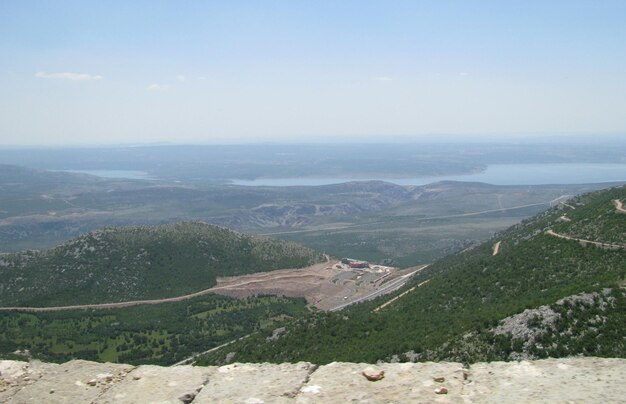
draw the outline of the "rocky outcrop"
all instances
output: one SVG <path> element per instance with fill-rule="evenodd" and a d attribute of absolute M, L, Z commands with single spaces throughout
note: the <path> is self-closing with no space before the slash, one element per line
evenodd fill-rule
<path fill-rule="evenodd" d="M 0 403 L 149 403 L 332 403 L 336 402 L 399 403 L 431 402 L 456 403 L 626 402 L 626 359 L 574 358 L 532 361 L 477 363 L 466 369 L 460 363 L 403 363 L 370 365 L 350 363 L 334 363 L 318 367 L 309 363 L 285 364 L 232 364 L 220 367 L 197 367 L 185 366 L 163 367 L 148 365 L 136 366 L 108 363 L 104 364 L 77 360 L 58 365 L 38 362 L 0 361 Z M 383 378 L 373 379 L 365 376 L 370 373 L 383 374 Z"/>

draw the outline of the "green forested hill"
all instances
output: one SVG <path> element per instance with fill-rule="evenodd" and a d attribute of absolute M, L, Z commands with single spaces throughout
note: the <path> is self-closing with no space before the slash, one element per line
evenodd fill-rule
<path fill-rule="evenodd" d="M 420 273 L 399 294 L 412 287 L 422 284 L 378 312 L 373 309 L 391 299 L 387 296 L 338 313 L 320 313 L 292 322 L 280 339 L 267 341 L 262 333 L 229 347 L 228 352 L 237 351 L 237 361 L 289 361 L 306 360 L 318 363 L 337 361 L 352 361 L 453 359 L 457 360 L 504 359 L 527 356 L 586 354 L 626 357 L 626 300 L 623 287 L 626 274 L 626 248 L 609 249 L 547 234 L 548 229 L 570 237 L 625 245 L 626 214 L 616 212 L 613 200 L 626 198 L 626 187 L 620 187 L 581 196 L 510 228 L 477 248 L 442 259 Z M 206 356 L 201 363 L 221 363 L 225 354 L 218 351 Z M 504 319 L 517 314 L 517 326 L 508 326 Z M 540 331 L 531 341 L 527 335 L 532 329 Z M 500 241 L 500 252 L 493 256 L 493 246 Z M 541 310 L 524 311 L 544 306 Z"/>
<path fill-rule="evenodd" d="M 183 301 L 103 310 L 78 310 L 30 313 L 0 311 L 0 358 L 25 358 L 14 352 L 27 352 L 26 357 L 31 356 L 45 361 L 64 362 L 76 358 L 106 362 L 171 365 L 192 355 L 244 336 L 258 329 L 276 329 L 287 319 L 302 316 L 307 311 L 305 299 L 270 296 L 252 297 L 241 300 L 212 294 L 208 294 Z"/>
<path fill-rule="evenodd" d="M 565 233 L 576 238 L 591 240 L 609 243 L 626 243 L 626 213 L 616 214 L 616 207 L 613 201 L 618 200 L 623 200 L 625 196 L 623 187 L 604 193 L 604 198 L 598 198 L 596 193 L 586 194 L 579 196 L 568 201 L 568 206 L 562 212 L 561 220 L 553 225 L 554 231 L 561 233 Z"/>
<path fill-rule="evenodd" d="M 0 306 L 46 306 L 109 302 L 170 297 L 194 292 L 214 286 L 216 276 L 231 276 L 287 268 L 299 268 L 323 260 L 323 255 L 294 243 L 244 235 L 219 227 L 197 222 L 185 222 L 180 224 L 115 228 L 106 228 L 83 235 L 53 249 L 45 251 L 30 251 L 0 256 Z"/>

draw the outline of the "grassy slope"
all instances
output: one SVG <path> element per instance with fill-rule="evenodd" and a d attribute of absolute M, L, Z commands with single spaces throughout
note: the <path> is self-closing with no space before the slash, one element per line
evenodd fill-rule
<path fill-rule="evenodd" d="M 622 187 L 586 195 L 572 202 L 576 204 L 576 217 L 569 211 L 555 208 L 511 228 L 475 249 L 439 261 L 415 277 L 413 285 L 427 279 L 431 281 L 378 313 L 372 313 L 372 309 L 390 297 L 386 297 L 339 313 L 323 313 L 293 322 L 285 336 L 271 343 L 264 343 L 265 335 L 259 335 L 229 347 L 229 351 L 237 351 L 239 361 L 284 361 L 307 360 L 317 363 L 336 361 L 372 361 L 389 359 L 394 355 L 412 351 L 422 354 L 422 358 L 448 358 L 445 346 L 461 339 L 468 333 L 480 332 L 496 325 L 500 319 L 533 307 L 553 303 L 559 299 L 578 293 L 597 291 L 605 287 L 617 287 L 626 277 L 626 251 L 585 247 L 574 241 L 560 239 L 544 234 L 547 229 L 556 228 L 565 233 L 579 229 L 581 223 L 592 223 L 598 238 L 624 242 L 623 231 L 626 226 L 626 215 L 616 213 L 612 203 L 613 199 L 626 197 L 626 188 Z M 217 352 L 204 358 L 203 363 L 215 363 L 222 360 L 224 353 Z M 501 253 L 492 257 L 492 244 L 501 240 Z M 557 219 L 566 212 L 574 219 L 570 222 L 561 222 Z M 612 355 L 625 356 L 624 344 Z M 470 362 L 473 357 L 463 357 Z M 616 331 L 623 335 L 624 329 Z"/>
<path fill-rule="evenodd" d="M 278 269 L 303 267 L 322 260 L 321 254 L 293 243 L 263 238 L 248 236 L 215 226 L 194 222 L 187 222 L 172 225 L 107 228 L 86 234 L 53 249 L 42 252 L 25 252 L 0 256 L 0 304 L 5 306 L 12 305 L 61 305 L 108 302 L 169 297 L 195 292 L 213 286 L 217 276 L 231 276 Z"/>

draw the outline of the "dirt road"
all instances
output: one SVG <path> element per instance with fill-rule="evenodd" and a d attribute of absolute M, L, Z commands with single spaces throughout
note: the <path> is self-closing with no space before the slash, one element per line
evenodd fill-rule
<path fill-rule="evenodd" d="M 614 199 L 615 206 L 616 204 L 616 209 L 617 211 L 622 213 L 626 213 L 626 209 L 623 206 L 623 204 L 621 200 L 617 199 L 615 201 Z"/>
<path fill-rule="evenodd" d="M 626 248 L 626 245 L 606 243 L 576 238 L 561 234 L 557 233 L 552 230 L 548 230 L 546 233 L 548 235 L 564 239 L 576 241 L 583 243 L 587 243 L 599 246 L 605 248 L 615 248 L 622 249 Z"/>
<path fill-rule="evenodd" d="M 496 256 L 499 252 L 501 243 L 501 241 L 499 241 L 493 245 L 493 251 L 492 256 Z"/>
<path fill-rule="evenodd" d="M 193 355 L 189 357 L 170 366 L 179 366 L 191 364 L 194 364 L 196 359 L 200 356 L 208 353 L 213 352 L 222 348 L 249 337 L 249 336 L 253 334 L 248 334 L 241 337 L 227 342 L 223 344 L 202 352 Z"/>
<path fill-rule="evenodd" d="M 381 305 L 377 307 L 373 310 L 373 312 L 377 312 L 391 304 L 404 296 L 425 284 L 429 282 L 431 280 L 429 279 L 426 280 L 411 288 L 397 296 L 393 298 Z"/>
<path fill-rule="evenodd" d="M 182 301 L 212 293 L 212 288 L 186 295 L 161 299 L 129 301 L 123 302 L 95 304 L 75 305 L 64 306 L 42 307 L 0 307 L 0 311 L 11 311 L 34 312 L 40 312 L 63 311 L 71 310 L 92 309 L 96 310 L 101 309 L 105 309 L 122 308 L 140 305 L 151 305 Z"/>
<path fill-rule="evenodd" d="M 362 273 L 355 273 L 334 267 L 337 262 L 327 257 L 328 261 L 300 269 L 286 269 L 268 272 L 251 274 L 237 277 L 218 278 L 216 286 L 195 293 L 169 298 L 108 303 L 44 307 L 0 307 L 0 311 L 43 312 L 75 310 L 92 310 L 122 308 L 141 305 L 151 305 L 182 301 L 212 293 L 238 298 L 260 295 L 279 295 L 293 297 L 305 297 L 308 303 L 322 310 L 338 310 L 349 305 L 374 298 L 383 294 L 392 292 L 403 286 L 412 275 L 427 266 L 422 266 L 413 270 L 408 269 L 390 274 Z M 371 279 L 364 283 L 355 281 L 355 279 L 374 275 Z M 348 275 L 342 282 L 336 280 Z"/>
<path fill-rule="evenodd" d="M 266 278 L 275 281 L 283 277 L 289 278 L 310 276 L 335 263 L 327 256 L 327 262 L 315 264 L 306 268 L 298 269 L 288 269 L 250 275 L 244 276 L 253 278 L 247 281 L 235 282 L 232 286 L 224 285 L 219 285 L 219 281 L 217 286 L 197 292 L 185 295 L 161 299 L 143 300 L 109 303 L 60 306 L 48 307 L 0 307 L 0 311 L 44 312 L 89 309 L 95 310 L 104 309 L 123 308 L 140 305 L 152 305 L 183 301 L 211 293 L 218 293 L 225 290 L 230 287 L 245 287 L 258 281 L 258 278 Z M 243 277 L 236 277 L 240 279 Z"/>

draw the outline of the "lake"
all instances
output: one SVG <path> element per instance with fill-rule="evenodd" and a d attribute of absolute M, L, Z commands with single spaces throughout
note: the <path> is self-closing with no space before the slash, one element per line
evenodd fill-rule
<path fill-rule="evenodd" d="M 600 164 L 585 163 L 581 164 L 490 164 L 485 171 L 479 173 L 439 176 L 425 176 L 398 178 L 350 178 L 346 177 L 324 178 L 303 177 L 299 178 L 261 178 L 253 180 L 243 180 L 235 179 L 231 182 L 236 185 L 253 186 L 314 186 L 334 184 L 360 180 L 380 180 L 401 185 L 423 185 L 439 181 L 451 181 L 482 182 L 497 185 L 533 185 L 556 184 L 574 184 L 616 182 L 626 181 L 626 164 Z"/>

